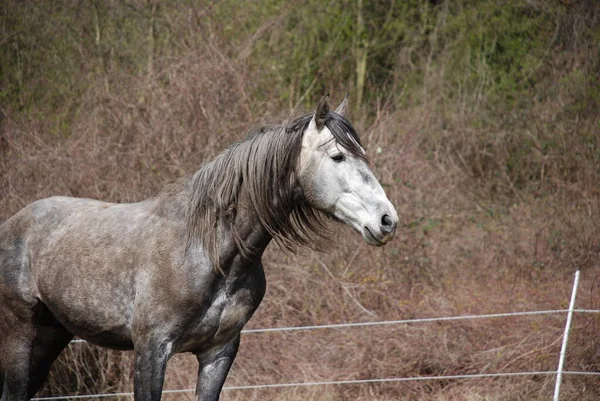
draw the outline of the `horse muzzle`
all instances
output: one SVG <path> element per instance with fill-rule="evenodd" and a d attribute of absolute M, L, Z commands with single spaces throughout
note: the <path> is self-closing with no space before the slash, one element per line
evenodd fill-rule
<path fill-rule="evenodd" d="M 368 244 L 376 246 L 382 246 L 384 245 L 393 239 L 398 222 L 398 216 L 395 210 L 392 207 L 390 211 L 380 214 L 377 223 L 373 224 L 365 225 L 362 230 L 362 235 L 364 239 Z"/>

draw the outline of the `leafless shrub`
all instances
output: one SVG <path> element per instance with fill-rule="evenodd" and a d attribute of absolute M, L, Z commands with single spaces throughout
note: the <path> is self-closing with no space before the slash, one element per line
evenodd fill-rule
<path fill-rule="evenodd" d="M 589 145 L 598 134 L 598 116 L 588 110 L 572 116 L 564 105 L 576 103 L 580 94 L 579 75 L 568 75 L 570 63 L 583 63 L 598 53 L 581 36 L 573 35 L 572 40 L 556 44 L 577 54 L 557 56 L 544 93 L 526 114 L 508 122 L 510 111 L 496 111 L 474 92 L 449 100 L 441 68 L 431 64 L 424 84 L 426 100 L 395 108 L 390 100 L 371 105 L 374 117 L 353 116 L 373 160 L 373 167 L 401 215 L 402 225 L 396 240 L 381 250 L 368 247 L 348 229 L 336 226 L 336 244 L 325 254 L 290 255 L 274 247 L 264 256 L 269 290 L 249 328 L 564 308 L 570 294 L 572 272 L 578 267 L 584 272 L 577 305 L 599 309 L 597 150 Z M 153 55 L 152 69 L 141 73 L 108 69 L 78 100 L 79 112 L 67 134 L 57 135 L 44 119 L 8 110 L 0 126 L 0 221 L 35 199 L 58 194 L 125 202 L 137 201 L 153 194 L 171 180 L 192 172 L 235 140 L 240 139 L 251 124 L 285 119 L 290 107 L 276 98 L 253 102 L 258 72 L 248 67 L 246 57 L 252 39 L 238 46 L 224 42 L 217 25 L 202 25 L 201 40 L 185 37 L 198 15 L 182 12 L 167 20 L 180 49 L 179 55 Z M 565 316 L 545 316 L 277 334 L 244 334 L 240 353 L 228 381 L 231 385 L 543 370 L 555 370 Z M 512 378 L 434 381 L 223 392 L 223 400 L 260 399 L 520 400 L 549 399 L 555 381 L 550 375 Z M 131 354 L 97 349 L 85 344 L 71 345 L 55 365 L 43 395 L 132 391 Z M 577 314 L 566 366 L 569 370 L 598 371 L 598 317 Z M 165 388 L 193 388 L 197 371 L 193 356 L 176 356 L 169 366 Z M 595 400 L 600 397 L 597 379 L 566 377 L 562 399 Z M 585 19 L 578 8 L 568 29 L 596 23 L 597 15 Z M 571 79 L 574 85 L 552 88 L 552 80 Z M 209 19 L 210 9 L 195 12 Z M 168 397 L 192 400 L 190 394 Z"/>

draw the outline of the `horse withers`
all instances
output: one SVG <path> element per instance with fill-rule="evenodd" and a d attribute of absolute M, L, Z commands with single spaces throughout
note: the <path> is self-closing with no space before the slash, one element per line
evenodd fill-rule
<path fill-rule="evenodd" d="M 135 350 L 134 385 L 135 401 L 159 401 L 167 362 L 174 353 L 193 352 L 200 363 L 196 391 L 198 400 L 217 400 L 238 348 L 242 329 L 264 297 L 266 283 L 260 256 L 273 238 L 288 249 L 317 244 L 330 217 L 342 221 L 360 233 L 368 244 L 380 246 L 392 240 L 399 217 L 370 169 L 358 134 L 343 114 L 345 100 L 335 112 L 330 112 L 326 97 L 320 101 L 314 114 L 303 115 L 282 125 L 262 127 L 251 132 L 245 140 L 235 144 L 193 174 L 165 187 L 157 196 L 138 203 L 120 204 L 66 197 L 52 197 L 34 202 L 0 225 L 0 381 L 1 401 L 26 401 L 40 389 L 54 360 L 75 335 L 102 347 Z"/>

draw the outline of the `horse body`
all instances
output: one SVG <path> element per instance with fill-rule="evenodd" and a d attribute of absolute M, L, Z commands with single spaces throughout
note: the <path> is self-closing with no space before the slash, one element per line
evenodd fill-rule
<path fill-rule="evenodd" d="M 16 309 L 26 315 L 43 305 L 53 318 L 47 324 L 62 327 L 58 332 L 63 338 L 72 333 L 100 346 L 118 349 L 134 349 L 136 343 L 141 348 L 148 342 L 161 343 L 165 348 L 166 357 L 178 352 L 190 351 L 196 354 L 237 339 L 241 329 L 257 308 L 265 292 L 265 279 L 258 255 L 251 261 L 241 259 L 232 252 L 224 252 L 221 259 L 226 267 L 225 275 L 215 272 L 209 258 L 201 252 L 181 252 L 185 239 L 185 223 L 182 208 L 177 206 L 178 199 L 188 197 L 189 178 L 177 184 L 182 192 L 172 195 L 165 195 L 135 204 L 114 204 L 87 199 L 56 197 L 40 200 L 25 208 L 2 225 L 0 236 L 0 283 L 15 283 L 10 294 L 0 290 L 0 300 L 7 302 L 9 297 L 20 299 Z M 257 245 L 267 246 L 268 237 L 251 232 L 247 236 Z M 29 319 L 22 323 L 7 319 L 6 330 L 18 332 L 20 325 L 30 326 Z M 1 308 L 0 315 L 15 314 L 15 310 L 7 311 Z"/>
<path fill-rule="evenodd" d="M 312 187 L 308 178 L 322 175 L 324 159 L 340 163 L 340 148 L 332 148 L 318 123 L 319 110 L 327 105 L 322 101 L 314 117 L 300 121 L 294 147 L 285 131 L 271 131 L 233 147 L 190 177 L 179 180 L 153 198 L 134 204 L 115 204 L 87 199 L 55 197 L 33 202 L 0 226 L 0 401 L 21 401 L 32 397 L 42 385 L 53 361 L 75 335 L 104 347 L 135 350 L 135 400 L 159 400 L 167 361 L 176 352 L 194 352 L 200 364 L 197 388 L 197 400 L 216 400 L 238 349 L 241 329 L 255 311 L 264 296 L 266 283 L 261 261 L 262 253 L 274 237 L 287 246 L 291 242 L 309 242 L 310 232 L 299 223 L 320 227 L 320 221 L 310 205 L 351 225 L 370 243 L 381 245 L 390 240 L 398 217 L 365 163 L 358 161 L 356 175 L 362 184 L 371 186 L 370 198 L 383 195 L 383 200 L 360 201 L 361 194 L 348 183 L 353 170 L 345 167 L 336 180 L 326 182 L 329 187 L 341 186 L 343 194 L 328 200 L 325 188 Z M 327 151 L 319 161 L 308 152 L 309 148 Z M 365 152 L 356 139 L 350 136 L 355 145 L 353 152 Z M 225 167 L 233 169 L 228 176 L 219 171 Z M 248 182 L 253 179 L 260 181 L 260 187 Z M 268 149 L 273 140 L 279 149 Z M 353 157 L 346 148 L 342 156 Z M 257 167 L 248 161 L 258 158 Z M 297 173 L 297 159 L 303 172 Z M 374 220 L 367 211 L 375 210 Z M 281 160 L 287 155 L 294 160 Z"/>
<path fill-rule="evenodd" d="M 238 272 L 237 265 L 224 261 L 229 266 L 226 278 L 216 273 L 208 257 L 193 258 L 181 251 L 181 244 L 185 243 L 185 226 L 182 216 L 168 215 L 158 205 L 166 200 L 158 199 L 130 204 L 112 204 L 89 199 L 54 197 L 35 202 L 8 222 L 8 227 L 25 228 L 25 232 L 13 232 L 13 237 L 29 239 L 28 244 L 20 244 L 29 256 L 18 265 L 27 278 L 19 285 L 22 289 L 21 296 L 34 302 L 42 302 L 68 330 L 97 345 L 120 349 L 133 349 L 132 331 L 135 323 L 148 321 L 159 322 L 161 326 L 186 325 L 192 338 L 199 338 L 199 342 L 204 343 L 218 332 L 227 332 L 227 326 L 239 315 L 235 327 L 246 322 L 250 309 L 241 299 L 253 299 L 255 294 L 237 294 L 236 280 L 240 275 L 244 282 L 255 280 L 246 274 L 254 271 L 244 264 L 243 272 Z M 185 344 L 190 341 L 183 334 L 171 340 Z M 252 301 L 249 306 L 256 306 L 258 302 Z M 70 268 L 56 269 L 56 265 Z M 258 274 L 257 285 L 262 276 Z"/>

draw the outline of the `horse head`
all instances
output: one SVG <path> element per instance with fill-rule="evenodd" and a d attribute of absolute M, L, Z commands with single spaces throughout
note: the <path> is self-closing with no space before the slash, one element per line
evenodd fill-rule
<path fill-rule="evenodd" d="M 306 200 L 311 206 L 328 214 L 350 226 L 361 235 L 368 244 L 382 246 L 393 238 L 398 221 L 398 214 L 386 195 L 381 185 L 370 169 L 365 151 L 355 130 L 350 123 L 343 115 L 347 99 L 333 112 L 330 111 L 326 95 L 321 99 L 313 116 L 303 134 L 298 171 L 298 180 Z"/>

